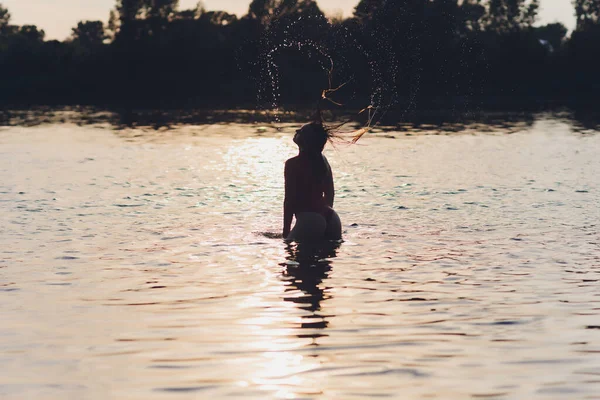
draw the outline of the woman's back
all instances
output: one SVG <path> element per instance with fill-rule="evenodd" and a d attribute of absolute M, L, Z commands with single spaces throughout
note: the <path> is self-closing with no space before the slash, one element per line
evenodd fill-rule
<path fill-rule="evenodd" d="M 325 215 L 326 211 L 333 205 L 333 182 L 331 169 L 325 157 L 320 154 L 312 156 L 301 154 L 286 162 L 286 190 L 293 204 L 292 209 L 294 213 L 305 212 L 316 212 Z M 331 197 L 331 202 L 327 200 Z"/>

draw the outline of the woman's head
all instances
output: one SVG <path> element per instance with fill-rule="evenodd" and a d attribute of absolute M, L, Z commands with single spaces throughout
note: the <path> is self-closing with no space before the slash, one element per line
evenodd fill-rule
<path fill-rule="evenodd" d="M 296 133 L 294 137 L 294 142 L 299 146 L 300 150 L 310 152 L 316 152 L 320 153 L 322 152 L 329 137 L 328 131 L 323 125 L 322 123 L 316 122 L 312 122 L 301 127 Z"/>

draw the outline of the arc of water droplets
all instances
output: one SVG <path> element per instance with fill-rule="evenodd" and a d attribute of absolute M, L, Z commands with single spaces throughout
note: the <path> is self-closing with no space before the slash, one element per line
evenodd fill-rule
<path fill-rule="evenodd" d="M 345 41 L 351 40 L 353 46 L 367 58 L 374 88 L 370 96 L 370 104 L 359 113 L 368 112 L 366 127 L 360 130 L 355 137 L 356 140 L 377 125 L 397 100 L 396 86 L 399 70 L 396 58 L 389 35 L 385 30 L 375 29 L 372 33 L 372 38 L 377 44 L 372 51 L 367 50 L 349 31 L 347 27 L 342 27 Z M 262 46 L 270 49 L 262 54 L 258 61 L 266 68 L 261 68 L 261 75 L 269 80 L 271 107 L 275 113 L 275 120 L 279 122 L 278 114 L 280 105 L 279 68 L 275 60 L 276 54 L 285 49 L 297 47 L 300 52 L 306 49 L 312 49 L 322 56 L 319 60 L 320 65 L 328 75 L 329 87 L 321 92 L 321 98 L 339 106 L 343 105 L 328 96 L 336 92 L 350 82 L 353 78 L 336 87 L 333 86 L 334 60 L 328 53 L 325 47 L 310 39 L 298 40 L 292 40 L 290 30 L 303 19 L 302 15 L 283 29 L 284 38 L 281 43 L 271 47 L 271 41 L 269 35 L 272 29 L 267 30 L 262 39 Z M 410 85 L 417 90 L 411 90 L 409 96 L 409 104 L 407 108 L 402 114 L 401 119 L 413 107 L 416 101 L 416 93 L 420 85 L 418 76 L 416 85 Z M 265 96 L 262 81 L 259 85 L 258 98 L 259 104 Z M 324 65 L 324 59 L 328 60 L 329 67 Z M 314 18 L 308 15 L 307 19 Z M 344 56 L 340 57 L 347 62 Z M 330 21 L 325 22 L 331 26 Z M 309 52 L 308 57 L 312 57 Z M 384 70 L 387 65 L 387 71 Z"/>

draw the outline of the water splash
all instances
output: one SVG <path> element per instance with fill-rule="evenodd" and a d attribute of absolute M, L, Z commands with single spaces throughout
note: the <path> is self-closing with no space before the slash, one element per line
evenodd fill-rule
<path fill-rule="evenodd" d="M 277 57 L 287 50 L 297 51 L 318 64 L 326 77 L 328 86 L 322 90 L 319 98 L 315 92 L 315 100 L 332 104 L 337 107 L 346 107 L 348 103 L 356 104 L 357 92 L 361 91 L 364 82 L 357 82 L 355 78 L 359 69 L 366 66 L 369 72 L 371 92 L 368 97 L 368 105 L 362 104 L 360 114 L 365 113 L 366 117 L 365 133 L 379 123 L 390 107 L 396 103 L 396 88 L 398 69 L 395 52 L 392 47 L 392 38 L 384 32 L 371 33 L 377 40 L 367 40 L 368 43 L 356 36 L 364 36 L 365 32 L 361 30 L 353 32 L 343 24 L 333 24 L 324 17 L 300 16 L 296 19 L 290 22 L 282 29 L 278 29 L 277 20 L 272 21 L 270 27 L 264 31 L 260 44 L 260 55 L 254 64 L 260 72 L 257 82 L 257 102 L 260 106 L 268 108 L 277 123 L 282 108 L 281 97 L 281 70 Z M 318 39 L 309 38 L 296 27 L 307 20 L 316 19 L 318 23 L 325 24 L 326 37 Z M 342 89 L 351 91 L 350 95 L 339 94 Z M 365 64 L 357 66 L 357 60 Z"/>

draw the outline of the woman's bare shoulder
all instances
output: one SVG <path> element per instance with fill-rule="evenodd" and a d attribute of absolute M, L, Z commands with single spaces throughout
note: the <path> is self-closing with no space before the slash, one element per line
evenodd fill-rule
<path fill-rule="evenodd" d="M 298 157 L 296 156 L 286 160 L 284 169 L 286 175 L 291 174 L 296 174 L 299 169 L 301 169 L 298 164 Z"/>
<path fill-rule="evenodd" d="M 292 167 L 298 164 L 300 160 L 299 161 L 299 156 L 294 156 L 296 157 L 288 158 L 290 159 L 286 160 L 285 165 L 288 166 Z"/>

